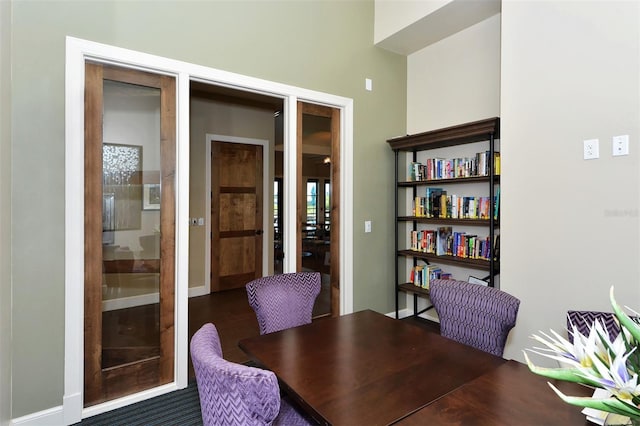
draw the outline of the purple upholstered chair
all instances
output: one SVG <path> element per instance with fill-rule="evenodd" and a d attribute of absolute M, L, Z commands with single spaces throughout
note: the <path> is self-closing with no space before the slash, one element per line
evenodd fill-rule
<path fill-rule="evenodd" d="M 298 273 L 289 273 L 259 278 L 247 283 L 246 287 L 249 303 L 255 312 L 259 323 L 260 334 L 266 334 L 301 325 L 311 323 L 313 306 L 321 288 L 321 274 L 317 272 L 302 272 Z"/>
<path fill-rule="evenodd" d="M 217 330 L 213 324 L 207 322 L 193 336 L 190 345 L 191 355 L 196 377 L 204 426 L 243 425 L 308 425 L 311 424 L 284 400 L 281 400 L 278 382 L 273 372 L 223 360 L 220 342 Z"/>
<path fill-rule="evenodd" d="M 507 293 L 495 288 L 454 280 L 433 280 L 430 285 L 430 299 L 438 314 L 440 321 L 441 335 L 498 356 L 502 356 L 509 332 L 515 325 L 520 302 L 517 298 Z"/>
<path fill-rule="evenodd" d="M 575 326 L 578 332 L 586 336 L 588 336 L 595 321 L 600 321 L 603 325 L 605 330 L 607 330 L 609 337 L 612 340 L 616 338 L 620 332 L 620 327 L 615 316 L 612 312 L 588 311 L 583 311 L 569 310 L 567 313 L 567 318 L 568 340 L 573 344 L 573 337 L 572 326 Z"/>

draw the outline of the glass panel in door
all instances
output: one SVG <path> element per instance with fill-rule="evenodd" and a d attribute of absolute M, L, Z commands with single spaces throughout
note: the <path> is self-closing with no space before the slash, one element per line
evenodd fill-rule
<path fill-rule="evenodd" d="M 85 183 L 85 407 L 170 382 L 173 378 L 174 219 L 175 125 L 175 83 L 174 78 L 95 64 L 87 64 L 86 92 Z"/>
<path fill-rule="evenodd" d="M 161 188 L 159 180 L 160 161 L 160 129 L 159 122 L 160 100 L 160 89 L 104 80 L 103 148 L 103 231 L 103 259 L 104 271 L 102 293 L 103 318 L 102 331 L 102 369 L 159 356 L 159 312 L 160 208 Z M 126 142 L 137 143 L 129 146 Z"/>
<path fill-rule="evenodd" d="M 298 236 L 297 267 L 298 271 L 313 271 L 321 273 L 322 289 L 314 307 L 313 316 L 339 315 L 339 270 L 337 261 L 338 257 L 339 237 L 337 216 L 332 213 L 339 211 L 331 206 L 336 200 L 331 198 L 335 183 L 339 181 L 339 110 L 332 108 L 300 102 L 298 106 L 298 204 Z"/>

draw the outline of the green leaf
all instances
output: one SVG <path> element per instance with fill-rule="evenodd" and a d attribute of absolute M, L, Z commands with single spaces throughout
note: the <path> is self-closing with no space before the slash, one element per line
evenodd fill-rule
<path fill-rule="evenodd" d="M 525 351 L 524 355 L 529 369 L 534 373 L 549 378 L 558 380 L 578 383 L 593 386 L 600 387 L 598 383 L 588 379 L 578 369 L 568 368 L 548 368 L 535 366 L 530 360 Z"/>
<path fill-rule="evenodd" d="M 614 397 L 603 399 L 594 399 L 591 397 L 577 397 L 567 396 L 550 383 L 548 383 L 549 385 L 564 402 L 572 405 L 591 408 L 607 412 L 611 412 L 636 418 L 640 417 L 640 409 L 622 401 Z"/>
<path fill-rule="evenodd" d="M 630 334 L 634 337 L 637 342 L 640 342 L 640 325 L 633 321 L 622 309 L 616 302 L 614 298 L 614 287 L 612 286 L 610 290 L 610 299 L 613 310 L 621 325 L 628 330 Z"/>

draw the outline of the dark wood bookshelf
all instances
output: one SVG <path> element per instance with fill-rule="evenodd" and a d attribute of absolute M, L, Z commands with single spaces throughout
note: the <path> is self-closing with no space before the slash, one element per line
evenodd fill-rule
<path fill-rule="evenodd" d="M 409 198 L 414 199 L 418 196 L 418 190 L 422 191 L 424 187 L 438 187 L 445 184 L 450 185 L 470 183 L 482 188 L 489 198 L 489 206 L 495 206 L 496 199 L 494 190 L 500 183 L 500 176 L 495 173 L 494 155 L 498 152 L 496 144 L 500 131 L 500 118 L 495 117 L 420 133 L 392 138 L 387 141 L 395 155 L 395 220 L 396 224 L 395 241 L 396 259 L 395 263 L 396 281 L 395 285 L 396 301 L 396 319 L 398 315 L 399 307 L 398 292 L 413 293 L 413 316 L 415 317 L 432 307 L 431 305 L 419 312 L 417 302 L 419 297 L 429 298 L 429 291 L 405 282 L 407 277 L 402 278 L 400 274 L 400 257 L 411 259 L 414 267 L 420 262 L 437 265 L 442 264 L 483 271 L 487 271 L 487 281 L 489 286 L 495 286 L 495 277 L 500 273 L 499 256 L 494 245 L 499 227 L 498 218 L 492 215 L 486 219 L 444 218 L 407 215 L 412 209 L 400 208 L 399 201 Z M 401 225 L 404 233 L 408 227 L 415 231 L 420 230 L 428 223 L 446 224 L 446 226 L 456 226 L 463 231 L 468 227 L 486 227 L 489 239 L 492 243 L 490 260 L 474 259 L 447 255 L 443 256 L 405 249 L 406 245 L 399 247 L 399 242 L 405 238 L 398 233 Z M 418 154 L 425 156 L 423 152 L 438 148 L 454 147 L 477 142 L 488 142 L 488 175 L 441 179 L 407 180 L 410 175 L 405 173 L 407 161 L 418 162 Z M 456 149 L 450 151 L 455 155 Z M 403 193 L 401 198 L 399 192 Z"/>
<path fill-rule="evenodd" d="M 387 141 L 393 150 L 412 151 L 426 150 L 438 148 L 448 147 L 476 142 L 486 141 L 488 135 L 493 135 L 494 138 L 499 138 L 499 118 L 495 117 L 491 118 L 435 130 L 393 138 Z"/>
<path fill-rule="evenodd" d="M 397 255 L 401 256 L 425 260 L 429 263 L 444 264 L 454 265 L 489 271 L 491 267 L 490 260 L 459 257 L 448 255 L 439 255 L 411 250 L 399 250 Z"/>
<path fill-rule="evenodd" d="M 398 289 L 405 292 L 410 293 L 415 293 L 427 296 L 429 295 L 429 290 L 421 287 L 419 287 L 411 283 L 403 283 L 398 285 Z"/>
<path fill-rule="evenodd" d="M 409 187 L 425 185 L 430 185 L 449 184 L 453 183 L 455 184 L 477 182 L 487 182 L 492 178 L 489 176 L 472 176 L 468 177 L 451 178 L 439 179 L 434 179 L 414 181 L 400 181 L 397 183 L 398 187 Z M 494 181 L 499 181 L 500 175 L 494 176 Z"/>
<path fill-rule="evenodd" d="M 413 221 L 421 223 L 446 223 L 463 225 L 472 226 L 489 226 L 489 219 L 471 219 L 459 218 L 441 218 L 418 216 L 400 216 L 396 219 L 400 222 L 413 222 Z M 499 227 L 498 223 L 494 223 L 495 228 Z"/>

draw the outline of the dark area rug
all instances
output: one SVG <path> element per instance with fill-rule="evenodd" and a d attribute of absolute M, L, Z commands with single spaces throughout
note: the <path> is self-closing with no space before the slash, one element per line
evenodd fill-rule
<path fill-rule="evenodd" d="M 199 426 L 203 424 L 201 414 L 199 398 L 196 381 L 191 381 L 187 388 L 166 394 L 105 413 L 84 419 L 76 425 L 85 426 L 177 426 Z"/>

